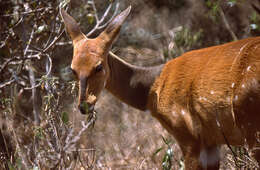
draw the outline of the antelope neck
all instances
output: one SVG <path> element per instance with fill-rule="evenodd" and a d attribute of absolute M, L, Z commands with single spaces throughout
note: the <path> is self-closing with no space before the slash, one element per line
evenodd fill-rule
<path fill-rule="evenodd" d="M 140 67 L 132 65 L 126 62 L 114 55 L 110 54 L 108 56 L 108 63 L 110 70 L 110 74 L 106 86 L 107 90 L 111 92 L 115 96 L 124 102 L 138 109 L 143 110 L 147 110 L 148 95 L 151 87 L 156 79 L 159 75 L 164 65 L 155 66 L 151 67 Z"/>

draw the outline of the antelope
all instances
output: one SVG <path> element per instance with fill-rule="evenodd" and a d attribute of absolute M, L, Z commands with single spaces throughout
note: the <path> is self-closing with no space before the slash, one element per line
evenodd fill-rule
<path fill-rule="evenodd" d="M 185 53 L 179 57 L 171 60 L 162 65 L 150 67 L 141 67 L 132 65 L 121 59 L 109 51 L 113 43 L 118 37 L 120 29 L 130 12 L 131 6 L 114 18 L 108 25 L 102 33 L 95 38 L 91 39 L 85 36 L 76 21 L 68 14 L 63 10 L 61 10 L 61 15 L 65 24 L 65 27 L 73 42 L 73 55 L 71 67 L 79 82 L 79 91 L 78 108 L 82 114 L 89 114 L 93 113 L 95 104 L 100 96 L 100 92 L 105 88 L 111 93 L 123 102 L 135 108 L 142 110 L 149 110 L 154 117 L 159 120 L 162 126 L 167 129 L 169 133 L 173 135 L 181 149 L 184 159 L 185 169 L 219 169 L 220 155 L 220 146 L 226 144 L 240 146 L 246 144 L 252 149 L 257 143 L 256 133 L 260 130 L 260 37 L 249 38 L 225 44 L 192 51 Z M 260 161 L 260 153 L 258 149 L 253 153 L 259 164 Z"/>

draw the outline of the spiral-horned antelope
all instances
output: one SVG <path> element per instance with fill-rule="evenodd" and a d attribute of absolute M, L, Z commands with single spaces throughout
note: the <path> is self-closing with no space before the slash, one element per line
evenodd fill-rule
<path fill-rule="evenodd" d="M 177 58 L 169 61 L 166 64 L 154 67 L 137 67 L 126 62 L 109 52 L 120 31 L 121 26 L 129 14 L 131 6 L 114 18 L 100 35 L 93 39 L 87 38 L 81 31 L 75 20 L 61 9 L 61 14 L 65 24 L 66 29 L 72 39 L 74 50 L 71 68 L 76 75 L 80 85 L 78 107 L 82 114 L 88 114 L 94 112 L 94 106 L 99 96 L 101 91 L 105 88 L 122 101 L 140 110 L 149 110 L 154 117 L 158 119 L 164 128 L 175 137 L 182 151 L 186 169 L 219 169 L 220 154 L 219 149 L 222 144 L 239 145 L 247 144 L 251 148 L 255 146 L 257 142 L 256 135 L 260 128 L 260 37 L 250 38 L 213 47 L 188 52 Z M 254 153 L 256 160 L 260 163 L 260 153 L 257 149 Z"/>

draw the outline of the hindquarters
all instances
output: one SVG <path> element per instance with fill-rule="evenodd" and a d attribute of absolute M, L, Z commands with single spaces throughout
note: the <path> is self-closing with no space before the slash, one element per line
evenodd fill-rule
<path fill-rule="evenodd" d="M 260 132 L 260 78 L 256 77 L 246 77 L 241 83 L 237 93 L 235 94 L 233 100 L 234 106 L 234 111 L 235 115 L 236 123 L 241 129 L 244 134 L 245 134 L 246 140 L 249 145 L 249 147 L 251 147 L 255 144 L 256 140 L 256 136 L 257 132 Z"/>
<path fill-rule="evenodd" d="M 246 140 L 250 147 L 252 147 L 256 141 L 256 133 L 260 131 L 260 44 L 258 43 L 253 45 L 245 51 L 244 56 L 245 60 L 247 64 L 244 65 L 243 70 L 240 75 L 238 82 L 234 88 L 233 99 L 233 104 L 234 112 L 236 120 L 236 123 L 241 129 L 245 134 Z M 244 61 L 240 61 L 241 64 Z"/>

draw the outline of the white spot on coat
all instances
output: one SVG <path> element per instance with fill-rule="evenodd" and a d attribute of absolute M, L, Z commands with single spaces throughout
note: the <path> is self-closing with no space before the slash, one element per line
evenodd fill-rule
<path fill-rule="evenodd" d="M 199 100 L 203 101 L 201 100 L 208 101 L 206 97 L 203 97 L 201 96 L 200 95 Z"/>
<path fill-rule="evenodd" d="M 250 71 L 251 67 L 252 66 L 248 66 L 246 70 L 249 71 Z"/>
<path fill-rule="evenodd" d="M 231 85 L 231 86 L 233 89 L 235 85 L 234 81 Z"/>

